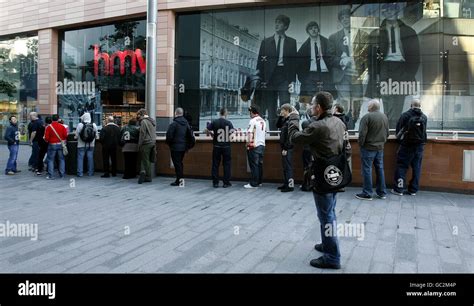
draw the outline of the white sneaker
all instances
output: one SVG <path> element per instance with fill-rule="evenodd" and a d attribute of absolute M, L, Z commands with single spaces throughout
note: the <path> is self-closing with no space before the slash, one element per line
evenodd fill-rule
<path fill-rule="evenodd" d="M 253 187 L 252 185 L 248 184 L 244 185 L 244 188 L 249 189 L 250 189 L 259 188 L 257 187 Z"/>

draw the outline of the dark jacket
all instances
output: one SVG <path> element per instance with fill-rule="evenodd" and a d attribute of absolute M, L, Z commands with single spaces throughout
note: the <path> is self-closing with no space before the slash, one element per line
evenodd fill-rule
<path fill-rule="evenodd" d="M 359 136 L 358 140 L 359 146 L 367 150 L 375 151 L 379 151 L 384 149 L 384 145 L 388 139 L 389 133 L 389 125 L 387 116 L 379 111 L 369 112 L 361 118 L 359 129 Z"/>
<path fill-rule="evenodd" d="M 381 63 L 388 52 L 389 44 L 389 35 L 386 29 L 386 20 L 384 20 L 379 28 L 371 33 L 369 37 L 368 63 L 369 79 L 366 92 L 366 97 L 375 97 L 380 95 L 377 91 L 376 76 L 380 74 Z M 400 31 L 400 38 L 402 46 L 402 53 L 405 59 L 403 71 L 400 71 L 400 79 L 409 82 L 415 81 L 415 76 L 418 70 L 420 63 L 420 49 L 418 36 L 414 29 L 404 23 L 400 20 L 398 20 Z"/>
<path fill-rule="evenodd" d="M 297 53 L 297 70 L 298 78 L 301 82 L 308 77 L 310 71 L 311 57 L 311 40 L 309 37 L 303 44 L 300 48 Z M 323 55 L 323 60 L 327 67 L 329 74 L 331 71 L 332 61 L 330 51 L 329 43 L 328 39 L 320 35 L 321 46 L 317 46 L 320 48 Z"/>
<path fill-rule="evenodd" d="M 347 131 L 348 122 L 349 120 L 347 115 L 345 114 L 338 113 L 334 113 L 333 115 L 341 120 L 344 124 L 346 128 Z"/>
<path fill-rule="evenodd" d="M 136 125 L 132 125 L 128 124 L 121 129 L 121 139 L 123 135 L 128 132 L 129 138 L 128 136 L 128 140 L 125 140 L 125 143 L 138 143 L 139 139 L 139 129 Z"/>
<path fill-rule="evenodd" d="M 288 131 L 289 117 L 286 118 L 282 116 L 279 116 L 276 126 L 280 129 L 280 145 L 282 150 L 289 150 L 293 149 L 293 145 L 290 140 L 289 138 Z"/>
<path fill-rule="evenodd" d="M 121 144 L 123 145 L 122 152 L 138 152 L 139 130 L 138 126 L 128 124 L 121 129 Z"/>
<path fill-rule="evenodd" d="M 140 147 L 144 145 L 151 144 L 155 145 L 156 143 L 156 123 L 154 119 L 150 117 L 145 117 L 140 120 L 139 140 L 138 145 Z"/>
<path fill-rule="evenodd" d="M 120 129 L 116 124 L 110 123 L 105 126 L 104 126 L 100 132 L 100 141 L 103 147 L 115 147 L 119 145 L 120 141 Z"/>
<path fill-rule="evenodd" d="M 173 122 L 170 125 L 167 131 L 166 136 L 166 142 L 170 147 L 170 151 L 187 151 L 187 145 L 189 129 L 191 129 L 187 120 L 183 116 L 179 116 L 174 118 Z"/>
<path fill-rule="evenodd" d="M 333 116 L 329 113 L 324 113 L 316 120 L 311 122 L 307 128 L 302 131 L 299 131 L 299 118 L 298 114 L 290 114 L 289 121 L 289 136 L 292 143 L 297 144 L 297 143 L 309 145 L 312 154 L 314 158 L 328 158 L 342 153 L 344 147 L 345 127 L 341 120 Z M 350 145 L 346 149 L 346 154 L 350 157 Z"/>
<path fill-rule="evenodd" d="M 16 125 L 10 124 L 5 133 L 4 139 L 8 142 L 8 146 L 9 145 L 19 144 L 19 136 L 18 125 Z"/>
<path fill-rule="evenodd" d="M 272 36 L 264 39 L 261 44 L 258 57 L 257 66 L 258 74 L 263 82 L 269 82 L 277 65 L 279 56 L 278 56 L 276 48 L 277 48 L 274 36 L 273 34 Z M 284 72 L 285 71 L 287 81 L 292 82 L 296 81 L 296 77 L 295 62 L 297 50 L 297 45 L 296 40 L 290 37 L 286 36 L 283 46 Z"/>
<path fill-rule="evenodd" d="M 426 143 L 427 139 L 427 135 L 426 131 L 427 127 L 427 116 L 418 108 L 412 108 L 407 111 L 403 113 L 402 114 L 397 124 L 396 129 L 396 134 L 398 134 L 402 128 L 406 130 L 408 127 L 408 123 L 411 118 L 416 117 L 421 117 L 421 118 L 424 122 L 424 137 L 423 143 Z M 411 145 L 402 140 L 401 143 L 403 145 Z"/>
<path fill-rule="evenodd" d="M 208 123 L 207 129 L 213 132 L 213 145 L 217 147 L 230 147 L 230 135 L 234 129 L 233 124 L 228 120 L 224 118 L 219 118 L 214 120 L 209 124 Z"/>
<path fill-rule="evenodd" d="M 341 82 L 345 74 L 345 70 L 342 70 L 340 63 L 342 55 L 345 52 L 348 57 L 349 55 L 349 45 L 343 28 L 341 30 L 329 36 L 329 52 L 332 57 L 332 69 L 333 81 L 337 83 Z M 356 67 L 351 67 L 356 70 L 360 77 L 367 68 L 367 57 L 368 47 L 367 42 L 368 38 L 368 34 L 361 30 L 357 30 L 357 33 L 352 42 L 353 56 L 355 61 Z"/>

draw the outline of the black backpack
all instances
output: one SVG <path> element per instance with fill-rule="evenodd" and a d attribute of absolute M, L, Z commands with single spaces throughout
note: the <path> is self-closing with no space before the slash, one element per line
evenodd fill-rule
<path fill-rule="evenodd" d="M 404 142 L 408 144 L 420 144 L 424 142 L 425 140 L 425 122 L 422 117 L 423 116 L 414 116 L 409 119 L 407 125 L 406 133 L 404 134 L 403 141 Z"/>
<path fill-rule="evenodd" d="M 83 142 L 87 143 L 91 143 L 96 137 L 96 132 L 92 123 L 85 123 L 83 126 L 82 130 L 80 132 L 80 137 Z"/>

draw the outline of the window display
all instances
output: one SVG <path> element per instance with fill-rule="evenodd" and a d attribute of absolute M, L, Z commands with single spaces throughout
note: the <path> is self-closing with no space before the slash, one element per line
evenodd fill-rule
<path fill-rule="evenodd" d="M 134 117 L 137 111 L 145 105 L 146 41 L 146 22 L 142 20 L 124 22 L 85 29 L 69 30 L 60 33 L 61 53 L 57 89 L 64 88 L 69 90 L 58 91 L 59 114 L 73 130 L 79 122 L 79 117 L 85 112 L 90 112 L 94 121 L 100 128 L 103 124 L 105 118 L 111 115 L 115 117 L 118 124 L 127 124 L 130 118 Z"/>

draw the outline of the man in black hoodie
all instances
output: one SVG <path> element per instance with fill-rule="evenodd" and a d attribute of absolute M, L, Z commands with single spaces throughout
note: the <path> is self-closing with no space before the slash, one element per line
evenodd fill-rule
<path fill-rule="evenodd" d="M 284 178 L 284 184 L 277 188 L 282 192 L 291 192 L 294 190 L 293 167 L 293 146 L 289 138 L 288 133 L 288 115 L 295 109 L 289 104 L 283 104 L 281 108 L 280 116 L 277 123 L 277 128 L 280 128 L 280 143 L 281 149 L 282 163 Z"/>
<path fill-rule="evenodd" d="M 182 186 L 181 184 L 183 177 L 183 161 L 185 153 L 189 148 L 189 143 L 193 140 L 190 138 L 194 138 L 191 128 L 187 120 L 183 116 L 184 112 L 182 108 L 177 108 L 175 111 L 175 117 L 173 121 L 170 125 L 167 131 L 166 136 L 166 143 L 170 146 L 171 156 L 175 170 L 176 176 L 176 181 L 170 184 L 172 186 Z"/>
<path fill-rule="evenodd" d="M 419 182 L 421 171 L 421 167 L 424 148 L 427 138 L 426 127 L 427 129 L 427 118 L 421 110 L 421 104 L 418 99 L 414 99 L 411 105 L 411 109 L 402 114 L 397 124 L 396 131 L 397 138 L 400 142 L 400 146 L 397 152 L 397 166 L 395 174 L 395 188 L 391 190 L 391 193 L 401 196 L 404 194 L 415 195 L 419 188 Z M 412 167 L 412 178 L 408 185 L 406 183 L 406 175 L 407 171 L 410 166 Z"/>

